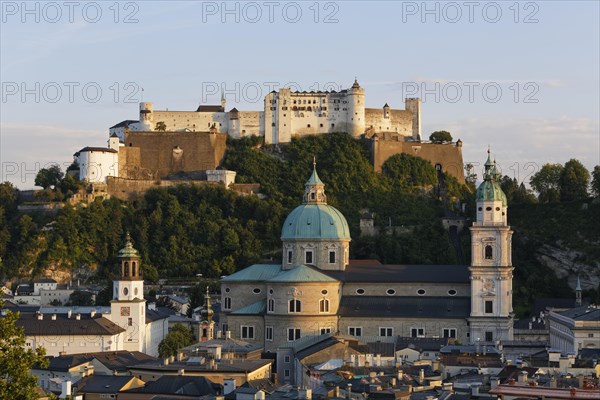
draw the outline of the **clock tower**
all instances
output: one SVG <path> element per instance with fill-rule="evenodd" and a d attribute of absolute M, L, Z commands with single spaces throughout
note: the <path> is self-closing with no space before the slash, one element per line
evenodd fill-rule
<path fill-rule="evenodd" d="M 470 328 L 470 342 L 475 343 L 479 342 L 492 343 L 498 340 L 513 340 L 512 278 L 512 270 L 511 245 L 513 232 L 507 224 L 507 199 L 500 186 L 500 175 L 497 170 L 496 162 L 492 161 L 488 149 L 488 158 L 485 164 L 484 181 L 478 188 L 476 194 L 477 219 L 471 228 L 471 245 L 472 257 L 470 269 L 471 277 L 471 312 L 469 320 Z"/>
<path fill-rule="evenodd" d="M 146 301 L 143 296 L 143 280 L 141 271 L 140 258 L 138 251 L 133 246 L 129 233 L 127 233 L 125 245 L 119 252 L 119 278 L 113 282 L 113 299 L 111 302 L 111 320 L 118 325 L 126 329 L 123 347 L 124 350 L 145 352 L 145 313 Z"/>

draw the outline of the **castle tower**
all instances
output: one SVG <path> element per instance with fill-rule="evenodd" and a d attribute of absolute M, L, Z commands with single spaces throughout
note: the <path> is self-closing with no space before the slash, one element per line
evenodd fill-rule
<path fill-rule="evenodd" d="M 143 280 L 141 271 L 140 258 L 138 251 L 133 246 L 129 233 L 127 233 L 126 238 L 125 245 L 119 252 L 119 279 L 113 282 L 114 290 L 113 299 L 111 302 L 111 321 L 120 326 L 126 329 L 123 349 L 131 351 L 145 351 L 145 309 L 146 301 L 143 296 Z"/>
<path fill-rule="evenodd" d="M 349 129 L 349 133 L 355 138 L 365 133 L 365 103 L 364 105 L 365 91 L 358 83 L 356 79 L 355 79 L 354 83 L 350 89 L 348 89 L 348 107 L 347 122 Z"/>
<path fill-rule="evenodd" d="M 140 102 L 139 129 L 141 131 L 153 131 L 154 129 L 153 107 L 153 103 L 149 102 Z"/>
<path fill-rule="evenodd" d="M 390 108 L 388 104 L 386 103 L 383 107 L 384 118 L 387 119 L 391 118 L 390 117 Z"/>
<path fill-rule="evenodd" d="M 115 133 L 114 133 L 110 135 L 108 142 L 108 147 L 113 150 L 118 151 L 119 151 L 120 141 L 120 140 L 117 134 Z"/>
<path fill-rule="evenodd" d="M 205 301 L 203 307 L 201 311 L 200 334 L 200 341 L 206 341 L 214 339 L 214 321 L 212 320 L 214 313 L 213 308 L 212 310 L 211 300 L 209 292 L 209 287 L 207 286 L 206 290 L 206 294 L 204 295 Z"/>
<path fill-rule="evenodd" d="M 580 279 L 578 275 L 575 291 L 576 293 L 576 306 L 578 306 L 578 307 L 582 305 L 582 289 Z"/>
<path fill-rule="evenodd" d="M 412 121 L 412 136 L 413 140 L 421 140 L 421 113 L 420 115 L 421 107 L 421 102 L 420 98 L 405 98 L 405 110 L 411 111 L 413 116 Z"/>
<path fill-rule="evenodd" d="M 282 228 L 283 255 L 282 264 L 284 270 L 291 269 L 298 265 L 309 265 L 322 269 L 344 271 L 349 261 L 349 255 L 350 231 L 346 220 L 342 213 L 333 207 L 328 205 L 324 189 L 325 185 L 320 179 L 316 170 L 316 162 L 313 160 L 313 171 L 305 186 L 305 192 L 303 198 L 303 204 L 295 208 L 287 217 Z"/>
<path fill-rule="evenodd" d="M 226 109 L 226 100 L 223 89 L 221 92 L 221 106 L 223 113 Z"/>
<path fill-rule="evenodd" d="M 471 314 L 469 319 L 470 325 L 470 339 L 471 343 L 482 342 L 494 342 L 498 340 L 513 340 L 512 273 L 511 245 L 513 232 L 507 224 L 507 201 L 499 182 L 500 176 L 496 167 L 496 162 L 492 162 L 488 149 L 488 158 L 485 164 L 484 182 L 478 187 L 476 195 L 477 211 L 477 216 L 476 220 L 471 228 L 472 258 L 470 270 L 471 274 Z"/>

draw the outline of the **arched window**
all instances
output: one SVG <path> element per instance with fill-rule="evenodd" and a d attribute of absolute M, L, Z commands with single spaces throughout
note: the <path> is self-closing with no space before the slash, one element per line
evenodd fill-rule
<path fill-rule="evenodd" d="M 224 304 L 223 308 L 226 310 L 230 310 L 231 308 L 231 298 L 229 297 L 225 297 L 223 300 Z"/>
<path fill-rule="evenodd" d="M 486 245 L 485 248 L 485 259 L 489 259 L 489 260 L 493 259 L 493 250 L 491 245 Z"/>
<path fill-rule="evenodd" d="M 270 312 L 274 312 L 274 303 L 275 305 L 274 299 L 270 298 L 269 300 L 268 298 L 268 307 L 267 311 Z"/>
<path fill-rule="evenodd" d="M 329 300 L 327 299 L 320 299 L 319 304 L 319 312 L 322 313 L 329 313 Z"/>
<path fill-rule="evenodd" d="M 301 301 L 296 299 L 293 299 L 289 301 L 289 313 L 297 313 L 301 312 Z"/>
<path fill-rule="evenodd" d="M 132 262 L 132 273 L 131 271 L 132 276 L 137 276 L 136 269 L 137 271 L 137 264 L 136 262 Z"/>
<path fill-rule="evenodd" d="M 123 274 L 125 277 L 128 277 L 130 273 L 129 262 L 125 261 L 124 263 Z"/>

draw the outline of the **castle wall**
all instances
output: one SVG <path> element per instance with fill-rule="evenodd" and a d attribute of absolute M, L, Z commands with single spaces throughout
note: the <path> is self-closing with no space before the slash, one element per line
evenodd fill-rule
<path fill-rule="evenodd" d="M 210 185 L 217 185 L 222 183 L 202 181 L 186 181 L 164 180 L 149 180 L 129 179 L 114 177 L 107 177 L 107 191 L 109 195 L 120 199 L 130 201 L 135 199 L 149 189 L 161 187 L 168 187 L 180 185 L 189 185 L 193 184 Z"/>
<path fill-rule="evenodd" d="M 227 134 L 229 126 L 229 117 L 227 112 L 201 112 L 179 111 L 153 111 L 153 124 L 152 128 L 153 130 L 158 122 L 164 122 L 166 126 L 166 131 L 179 131 L 184 130 L 204 132 L 208 131 L 210 127 L 214 124 L 218 132 Z"/>
<path fill-rule="evenodd" d="M 400 110 L 392 109 L 389 114 L 389 118 L 385 118 L 383 108 L 380 109 L 368 108 L 365 111 L 365 129 L 372 129 L 376 132 L 393 132 L 398 133 L 404 136 L 412 136 L 413 128 L 413 116 L 412 112 L 405 110 Z"/>
<path fill-rule="evenodd" d="M 383 165 L 387 159 L 394 155 L 403 153 L 417 156 L 429 161 L 434 165 L 441 164 L 443 171 L 454 177 L 461 183 L 465 183 L 463 168 L 462 148 L 453 143 L 449 144 L 443 144 L 401 141 L 403 139 L 396 136 L 387 137 L 373 137 L 371 141 L 371 158 L 375 172 L 381 172 Z"/>
<path fill-rule="evenodd" d="M 140 148 L 139 163 L 133 164 L 142 169 L 149 170 L 154 178 L 164 178 L 170 174 L 185 171 L 212 170 L 219 166 L 225 154 L 227 135 L 204 132 L 130 132 L 126 134 L 125 146 L 128 153 L 130 148 Z M 139 157 L 132 154 L 132 159 Z"/>
<path fill-rule="evenodd" d="M 264 118 L 265 112 L 253 112 L 239 112 L 239 132 L 235 136 L 230 131 L 230 136 L 234 138 L 239 138 L 251 136 L 264 136 L 265 132 L 264 127 Z"/>

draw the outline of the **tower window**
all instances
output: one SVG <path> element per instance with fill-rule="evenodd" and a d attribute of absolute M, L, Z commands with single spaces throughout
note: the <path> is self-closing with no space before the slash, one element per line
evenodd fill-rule
<path fill-rule="evenodd" d="M 487 301 L 485 301 L 485 312 L 486 314 L 490 314 L 493 313 L 493 301 L 489 300 Z"/>
<path fill-rule="evenodd" d="M 231 308 L 231 298 L 229 297 L 225 297 L 223 301 L 224 303 L 224 307 L 222 307 L 226 310 L 230 310 Z"/>
<path fill-rule="evenodd" d="M 268 306 L 267 311 L 270 312 L 274 312 L 274 299 L 269 299 L 268 302 Z"/>
<path fill-rule="evenodd" d="M 136 262 L 132 262 L 132 276 L 136 276 L 137 274 L 137 270 L 136 272 L 137 267 L 137 263 Z"/>
<path fill-rule="evenodd" d="M 493 250 L 491 245 L 486 245 L 485 248 L 485 259 L 493 259 Z"/>
<path fill-rule="evenodd" d="M 301 312 L 301 301 L 296 299 L 293 299 L 289 301 L 289 309 L 288 307 L 289 313 L 297 313 Z"/>
<path fill-rule="evenodd" d="M 290 264 L 292 263 L 293 255 L 292 250 L 288 250 L 287 257 L 287 263 Z"/>
<path fill-rule="evenodd" d="M 307 250 L 305 253 L 305 263 L 308 264 L 312 264 L 313 262 L 313 251 L 311 250 Z"/>
<path fill-rule="evenodd" d="M 329 313 L 329 300 L 327 299 L 321 299 L 319 302 L 319 312 L 322 313 Z"/>
<path fill-rule="evenodd" d="M 267 326 L 265 332 L 265 340 L 269 341 L 273 341 L 273 326 Z"/>
<path fill-rule="evenodd" d="M 336 261 L 336 252 L 334 251 L 329 251 L 329 263 L 335 263 Z"/>
<path fill-rule="evenodd" d="M 485 334 L 485 341 L 488 342 L 492 342 L 493 340 L 493 332 L 489 331 L 486 331 Z"/>
<path fill-rule="evenodd" d="M 124 273 L 123 273 L 125 277 L 128 277 L 130 273 L 129 264 L 130 263 L 126 261 L 125 263 L 124 261 Z"/>

